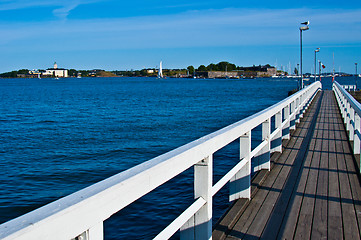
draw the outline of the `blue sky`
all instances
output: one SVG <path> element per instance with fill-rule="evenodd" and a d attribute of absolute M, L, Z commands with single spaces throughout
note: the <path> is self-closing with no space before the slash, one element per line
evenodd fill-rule
<path fill-rule="evenodd" d="M 337 1 L 276 1 L 229 1 L 171 0 L 165 1 L 155 0 L 151 1 L 137 0 L 129 1 L 95 0 L 0 0 L 0 73 L 22 68 L 35 69 L 50 68 L 55 60 L 59 67 L 81 69 L 99 68 L 109 70 L 139 69 L 157 66 L 162 59 L 164 68 L 184 68 L 190 65 L 197 67 L 202 64 L 216 63 L 220 61 L 228 61 L 240 66 L 267 64 L 275 65 L 287 71 L 294 68 L 299 62 L 299 22 L 310 20 L 310 30 L 303 33 L 304 66 L 303 72 L 313 72 L 314 58 L 314 48 L 321 47 L 317 57 L 325 64 L 327 72 L 332 70 L 334 64 L 336 71 L 355 73 L 355 63 L 358 62 L 361 70 L 361 0 Z"/>

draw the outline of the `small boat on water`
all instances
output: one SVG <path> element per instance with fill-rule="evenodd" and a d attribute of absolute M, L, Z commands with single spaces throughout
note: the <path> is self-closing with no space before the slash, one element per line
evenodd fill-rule
<path fill-rule="evenodd" d="M 157 78 L 160 79 L 160 78 L 164 78 L 162 71 L 162 61 L 160 61 L 160 66 L 159 67 L 158 74 Z"/>

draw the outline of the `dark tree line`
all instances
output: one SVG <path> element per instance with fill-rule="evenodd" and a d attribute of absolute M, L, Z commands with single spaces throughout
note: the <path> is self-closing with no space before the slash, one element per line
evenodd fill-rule
<path fill-rule="evenodd" d="M 273 67 L 268 64 L 264 66 L 258 65 L 260 66 L 256 66 L 254 65 L 250 67 L 241 67 L 237 66 L 234 64 L 224 61 L 223 61 L 216 64 L 214 64 L 212 63 L 207 66 L 203 65 L 201 65 L 196 69 L 192 66 L 188 66 L 187 68 L 190 74 L 193 74 L 195 70 L 196 71 L 198 72 L 217 71 L 233 71 L 237 70 L 250 71 L 262 71 L 265 69 Z"/>

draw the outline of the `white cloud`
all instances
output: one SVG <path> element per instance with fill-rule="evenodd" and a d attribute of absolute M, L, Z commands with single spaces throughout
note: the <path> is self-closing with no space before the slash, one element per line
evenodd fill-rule
<path fill-rule="evenodd" d="M 83 4 L 86 4 L 103 1 L 101 0 L 4 0 L 0 2 L 0 11 L 23 9 L 37 7 L 51 7 L 56 8 L 53 10 L 53 14 L 57 17 L 63 19 L 67 17 L 70 11 Z"/>

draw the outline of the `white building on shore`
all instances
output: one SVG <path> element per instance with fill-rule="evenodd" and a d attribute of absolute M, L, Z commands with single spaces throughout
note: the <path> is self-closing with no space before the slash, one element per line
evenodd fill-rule
<path fill-rule="evenodd" d="M 58 67 L 56 62 L 55 61 L 54 66 L 55 67 L 47 69 L 43 74 L 45 76 L 64 77 L 68 77 L 68 71 L 67 69 L 59 68 Z"/>

